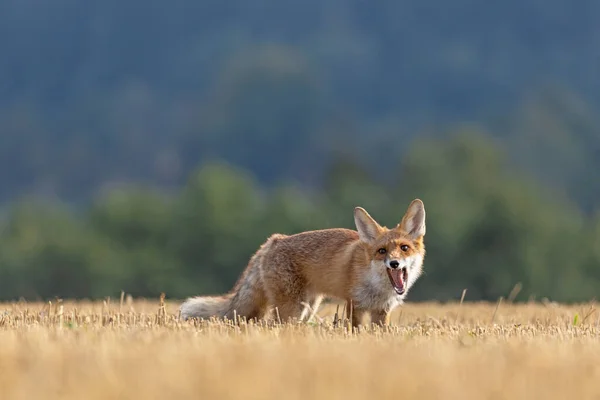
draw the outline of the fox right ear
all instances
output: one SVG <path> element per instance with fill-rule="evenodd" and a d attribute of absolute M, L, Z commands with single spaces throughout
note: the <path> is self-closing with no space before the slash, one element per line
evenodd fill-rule
<path fill-rule="evenodd" d="M 356 207 L 354 211 L 354 217 L 355 223 L 359 236 L 361 240 L 367 243 L 372 243 L 377 237 L 381 233 L 382 229 L 380 225 L 368 214 L 366 210 L 360 207 Z"/>

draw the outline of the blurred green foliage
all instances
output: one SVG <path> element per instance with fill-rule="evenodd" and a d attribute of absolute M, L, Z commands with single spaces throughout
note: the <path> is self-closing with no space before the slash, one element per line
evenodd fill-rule
<path fill-rule="evenodd" d="M 492 299 L 507 295 L 518 281 L 524 285 L 518 299 L 525 300 L 532 296 L 564 301 L 583 300 L 595 296 L 600 279 L 599 269 L 600 217 L 586 218 L 569 202 L 549 193 L 511 168 L 506 154 L 490 135 L 465 127 L 444 138 L 423 138 L 411 143 L 404 157 L 384 175 L 371 173 L 346 156 L 335 159 L 320 190 L 309 192 L 289 183 L 262 188 L 248 171 L 217 161 L 204 165 L 192 174 L 184 188 L 175 194 L 164 194 L 150 188 L 127 186 L 111 190 L 99 197 L 86 209 L 75 211 L 60 206 L 21 201 L 7 211 L 0 237 L 0 292 L 3 299 L 28 298 L 117 296 L 123 290 L 137 296 L 156 296 L 163 290 L 171 297 L 226 291 L 231 287 L 256 248 L 273 232 L 293 233 L 305 230 L 339 226 L 353 228 L 352 210 L 355 205 L 363 206 L 382 224 L 392 226 L 399 221 L 409 201 L 418 196 L 425 202 L 428 218 L 426 272 L 409 297 L 413 300 L 436 299 L 457 299 L 465 287 L 470 299 Z"/>

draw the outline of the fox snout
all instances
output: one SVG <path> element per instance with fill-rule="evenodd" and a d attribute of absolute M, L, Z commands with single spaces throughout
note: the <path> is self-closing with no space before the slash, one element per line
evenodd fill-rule
<path fill-rule="evenodd" d="M 408 278 L 408 273 L 406 265 L 400 268 L 400 263 L 397 259 L 392 259 L 387 261 L 387 266 L 386 270 L 391 284 L 398 295 L 402 295 L 406 290 L 406 285 Z"/>

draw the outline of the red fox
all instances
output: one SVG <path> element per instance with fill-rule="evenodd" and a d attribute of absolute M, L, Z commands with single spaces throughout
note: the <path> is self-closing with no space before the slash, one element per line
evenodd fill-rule
<path fill-rule="evenodd" d="M 366 312 L 370 312 L 372 323 L 389 325 L 391 311 L 402 303 L 409 290 L 421 274 L 425 254 L 424 237 L 426 229 L 424 203 L 419 199 L 414 199 L 410 204 L 400 223 L 392 229 L 380 226 L 362 207 L 355 207 L 354 218 L 357 231 L 343 228 L 335 228 L 309 231 L 291 235 L 273 234 L 260 247 L 253 256 L 232 290 L 223 296 L 189 297 L 180 307 L 182 319 L 216 317 L 234 319 L 234 314 L 247 320 L 265 318 L 270 307 L 276 308 L 279 319 L 283 322 L 295 317 L 301 320 L 312 317 L 325 296 L 345 300 L 347 305 L 346 314 L 351 317 L 352 327 L 359 327 Z M 305 304 L 310 305 L 311 315 Z"/>

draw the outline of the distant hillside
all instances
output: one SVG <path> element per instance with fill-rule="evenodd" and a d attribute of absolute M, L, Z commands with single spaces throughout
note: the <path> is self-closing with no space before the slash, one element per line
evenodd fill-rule
<path fill-rule="evenodd" d="M 308 185 L 317 184 L 332 155 L 347 154 L 376 168 L 389 168 L 401 155 L 407 141 L 421 132 L 440 134 L 450 123 L 480 123 L 502 140 L 517 163 L 580 202 L 587 210 L 595 207 L 600 189 L 595 173 L 600 164 L 600 127 L 595 118 L 600 107 L 598 65 L 600 54 L 600 2 L 586 0 L 512 1 L 487 3 L 464 0 L 382 1 L 375 6 L 366 1 L 268 0 L 262 2 L 181 0 L 175 3 L 134 0 L 110 0 L 94 3 L 59 0 L 53 2 L 5 0 L 0 7 L 0 200 L 6 201 L 29 191 L 74 201 L 85 200 L 107 182 L 142 181 L 167 187 L 182 184 L 190 170 L 208 159 L 223 158 L 253 171 L 264 183 L 293 179 Z"/>

